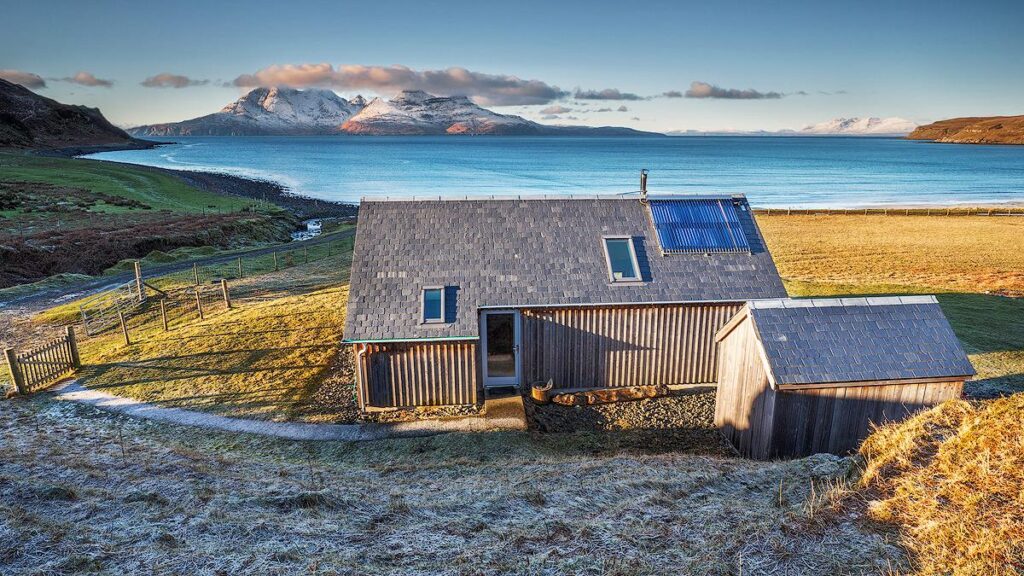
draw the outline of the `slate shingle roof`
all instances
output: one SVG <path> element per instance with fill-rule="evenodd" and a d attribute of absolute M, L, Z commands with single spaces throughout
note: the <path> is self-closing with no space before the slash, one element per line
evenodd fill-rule
<path fill-rule="evenodd" d="M 353 259 L 345 337 L 347 341 L 478 336 L 477 312 L 479 307 L 579 304 L 706 301 L 740 301 L 787 296 L 784 288 L 743 196 L 735 199 L 746 209 L 738 211 L 752 253 L 661 255 L 648 209 L 635 197 L 607 196 L 536 198 L 384 201 L 365 200 L 361 203 Z M 633 237 L 644 282 L 628 285 L 613 285 L 609 280 L 601 237 L 624 234 Z M 423 325 L 420 321 L 421 289 L 427 286 L 447 286 L 447 323 Z"/>
<path fill-rule="evenodd" d="M 932 296 L 753 301 L 749 304 L 750 314 L 765 351 L 776 384 L 802 384 L 970 376 L 976 373 L 933 295 Z"/>

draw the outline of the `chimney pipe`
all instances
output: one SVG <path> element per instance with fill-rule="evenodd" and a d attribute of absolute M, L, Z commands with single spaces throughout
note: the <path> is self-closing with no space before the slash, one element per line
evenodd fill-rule
<path fill-rule="evenodd" d="M 640 175 L 640 188 L 641 202 L 647 202 L 647 183 L 648 169 L 642 169 Z"/>

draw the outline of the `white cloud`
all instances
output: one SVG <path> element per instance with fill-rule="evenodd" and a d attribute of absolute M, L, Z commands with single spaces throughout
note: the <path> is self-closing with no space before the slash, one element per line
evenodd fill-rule
<path fill-rule="evenodd" d="M 306 87 L 315 86 L 335 88 L 341 90 L 370 90 L 383 93 L 394 93 L 404 90 L 423 90 L 440 96 L 461 95 L 472 97 L 478 104 L 499 106 L 548 104 L 568 94 L 557 87 L 538 80 L 526 80 L 510 75 L 487 74 L 456 67 L 439 70 L 415 70 L 402 65 L 383 66 L 343 65 L 336 67 L 326 63 L 274 65 L 236 78 L 232 84 L 241 87 L 276 86 Z"/>
<path fill-rule="evenodd" d="M 778 99 L 783 97 L 783 94 L 778 92 L 762 92 L 751 89 L 744 90 L 723 88 L 704 82 L 694 81 L 684 95 L 688 98 L 709 99 Z"/>
<path fill-rule="evenodd" d="M 577 89 L 573 95 L 575 99 L 590 100 L 641 100 L 644 98 L 634 93 L 622 92 L 618 89 L 610 88 L 602 90 L 583 90 Z"/>
<path fill-rule="evenodd" d="M 193 79 L 183 75 L 179 75 L 168 73 L 161 73 L 147 78 L 140 84 L 145 87 L 156 88 L 174 88 L 178 89 L 187 87 L 204 85 L 208 84 L 209 80 L 203 80 Z"/>
<path fill-rule="evenodd" d="M 27 88 L 33 89 L 46 88 L 46 81 L 40 76 L 36 74 L 12 69 L 0 69 L 0 78 Z"/>
<path fill-rule="evenodd" d="M 79 71 L 74 76 L 61 78 L 58 80 L 91 87 L 103 87 L 108 88 L 113 86 L 113 81 L 105 79 L 98 78 L 91 73 L 83 71 Z"/>

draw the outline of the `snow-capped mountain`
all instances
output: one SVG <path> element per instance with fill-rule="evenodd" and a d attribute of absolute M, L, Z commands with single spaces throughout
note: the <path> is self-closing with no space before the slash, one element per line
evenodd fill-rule
<path fill-rule="evenodd" d="M 537 134 L 543 130 L 543 126 L 518 116 L 500 114 L 484 109 L 463 96 L 449 97 L 436 97 L 421 91 L 404 91 L 391 101 L 375 98 L 358 113 L 342 125 L 342 132 L 357 134 Z"/>
<path fill-rule="evenodd" d="M 350 101 L 339 96 L 331 90 L 317 89 L 298 90 L 284 87 L 256 88 L 216 113 L 182 122 L 141 126 L 128 131 L 137 136 L 254 135 L 325 134 L 336 133 L 342 124 L 360 111 L 365 105 L 365 100 L 359 96 Z"/>
<path fill-rule="evenodd" d="M 909 120 L 897 117 L 883 118 L 872 117 L 868 118 L 852 117 L 854 118 L 838 118 L 824 122 L 807 126 L 800 130 L 798 134 L 818 135 L 906 135 L 916 128 L 917 124 Z"/>
<path fill-rule="evenodd" d="M 182 122 L 141 126 L 128 130 L 133 136 L 272 135 L 354 134 L 377 135 L 478 134 L 513 135 L 599 135 L 603 136 L 652 134 L 626 128 L 603 127 L 547 126 L 513 115 L 500 114 L 480 107 L 464 96 L 438 97 L 419 91 L 404 91 L 392 100 L 376 98 L 367 103 L 361 95 L 348 101 L 329 90 L 313 89 L 299 90 L 288 88 L 257 88 L 216 113 Z"/>

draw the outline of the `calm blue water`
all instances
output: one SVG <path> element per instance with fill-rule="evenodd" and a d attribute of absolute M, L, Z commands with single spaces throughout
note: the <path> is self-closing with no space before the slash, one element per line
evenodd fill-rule
<path fill-rule="evenodd" d="M 619 193 L 637 190 L 639 169 L 650 168 L 649 188 L 652 192 L 745 193 L 755 206 L 808 207 L 895 204 L 982 204 L 1024 201 L 1024 146 L 983 146 L 940 144 L 884 138 L 708 137 L 641 138 L 485 137 L 441 137 L 212 137 L 176 138 L 177 144 L 150 150 L 101 153 L 90 157 L 172 168 L 223 172 L 278 181 L 297 194 L 323 199 L 353 202 L 366 195 L 469 195 Z"/>

